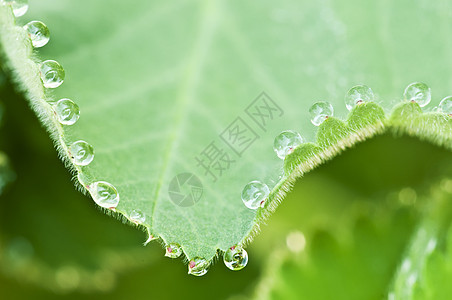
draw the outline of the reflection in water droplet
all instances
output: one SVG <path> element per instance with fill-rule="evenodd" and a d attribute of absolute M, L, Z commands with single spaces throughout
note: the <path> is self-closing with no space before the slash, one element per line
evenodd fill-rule
<path fill-rule="evenodd" d="M 31 21 L 24 26 L 24 28 L 27 32 L 31 40 L 33 47 L 37 48 L 42 47 L 47 44 L 50 38 L 50 34 L 49 30 L 45 24 L 39 21 Z"/>
<path fill-rule="evenodd" d="M 145 222 L 146 218 L 146 216 L 141 210 L 135 209 L 134 210 L 133 209 L 129 215 L 130 220 L 135 223 L 137 224 L 141 224 Z"/>
<path fill-rule="evenodd" d="M 42 63 L 40 68 L 41 76 L 42 81 L 45 88 L 56 88 L 60 86 L 63 82 L 65 77 L 65 72 L 62 66 L 57 62 L 53 60 L 47 60 Z"/>
<path fill-rule="evenodd" d="M 448 96 L 441 100 L 439 107 L 440 111 L 446 114 L 447 114 L 452 117 L 452 96 Z"/>
<path fill-rule="evenodd" d="M 332 116 L 333 116 L 333 111 L 334 113 L 333 107 L 330 103 L 322 101 L 313 104 L 309 110 L 311 117 L 311 121 L 315 126 L 319 126 L 322 123 L 328 118 Z"/>
<path fill-rule="evenodd" d="M 419 107 L 423 107 L 430 103 L 431 99 L 431 90 L 426 84 L 418 82 L 414 82 L 407 86 L 404 92 L 404 96 L 405 100 L 418 103 Z"/>
<path fill-rule="evenodd" d="M 114 208 L 118 205 L 119 201 L 119 195 L 115 187 L 111 184 L 107 182 L 103 181 L 93 183 L 90 187 L 90 192 L 94 200 L 99 206 L 107 208 Z"/>
<path fill-rule="evenodd" d="M 69 99 L 60 99 L 53 107 L 55 111 L 59 122 L 64 125 L 72 125 L 79 119 L 80 113 L 78 105 Z"/>
<path fill-rule="evenodd" d="M 248 255 L 246 251 L 242 247 L 238 246 L 233 246 L 228 249 L 224 254 L 223 259 L 226 266 L 231 270 L 237 271 L 242 269 L 247 265 L 248 261 Z"/>
<path fill-rule="evenodd" d="M 76 142 L 75 142 L 71 145 L 70 150 L 71 155 L 73 159 L 74 164 L 82 166 L 85 166 L 92 162 L 94 157 L 94 150 L 92 146 L 86 142 L 81 140 Z"/>
<path fill-rule="evenodd" d="M 358 85 L 353 87 L 347 92 L 347 93 L 345 97 L 345 103 L 348 110 L 350 110 L 355 106 L 364 102 L 374 101 L 374 96 L 373 92 L 368 86 L 364 85 Z"/>
<path fill-rule="evenodd" d="M 170 244 L 166 246 L 166 251 L 165 256 L 171 258 L 179 258 L 182 253 L 182 249 L 178 244 L 174 243 L 170 243 Z"/>
<path fill-rule="evenodd" d="M 256 209 L 259 207 L 263 207 L 266 199 L 270 192 L 270 191 L 267 185 L 258 181 L 252 181 L 246 185 L 242 191 L 242 201 L 244 202 L 245 206 L 251 209 Z"/>
<path fill-rule="evenodd" d="M 202 258 L 197 257 L 195 258 L 189 262 L 188 269 L 188 274 L 190 274 L 196 276 L 202 276 L 206 274 L 208 270 L 209 266 L 209 264 L 206 260 Z"/>
<path fill-rule="evenodd" d="M 13 14 L 17 17 L 23 16 L 27 11 L 29 6 L 28 4 L 28 0 L 3 0 L 5 4 L 9 5 L 11 6 L 13 10 Z"/>
<path fill-rule="evenodd" d="M 291 130 L 287 130 L 282 132 L 275 138 L 273 148 L 277 155 L 280 159 L 284 159 L 287 155 L 293 152 L 294 148 L 303 143 L 303 139 L 300 134 L 296 132 Z"/>

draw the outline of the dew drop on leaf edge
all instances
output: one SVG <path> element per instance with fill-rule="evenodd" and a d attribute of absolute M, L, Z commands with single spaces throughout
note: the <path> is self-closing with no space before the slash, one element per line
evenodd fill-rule
<path fill-rule="evenodd" d="M 33 47 L 37 48 L 45 46 L 49 41 L 50 39 L 50 34 L 49 30 L 46 25 L 42 22 L 38 21 L 31 21 L 24 26 L 24 28 L 27 32 L 31 40 Z"/>
<path fill-rule="evenodd" d="M 270 191 L 267 185 L 259 181 L 252 181 L 245 186 L 242 191 L 241 198 L 246 207 L 250 209 L 256 209 L 264 206 L 265 201 L 268 196 Z"/>
<path fill-rule="evenodd" d="M 81 140 L 75 142 L 70 146 L 70 150 L 71 154 L 74 164 L 81 166 L 85 166 L 89 164 L 93 161 L 94 155 L 94 150 L 92 146 L 86 142 Z"/>
<path fill-rule="evenodd" d="M 78 105 L 71 100 L 69 99 L 62 99 L 53 105 L 55 106 L 53 106 L 59 122 L 64 125 L 72 125 L 79 119 L 80 113 Z"/>
<path fill-rule="evenodd" d="M 206 274 L 208 270 L 209 266 L 209 262 L 202 258 L 196 257 L 189 262 L 188 267 L 188 274 L 196 276 L 202 276 Z"/>
<path fill-rule="evenodd" d="M 439 106 L 440 111 L 444 113 L 450 115 L 448 116 L 452 116 L 452 96 L 448 96 L 444 98 L 443 98 L 440 103 Z"/>
<path fill-rule="evenodd" d="M 182 253 L 182 249 L 179 244 L 173 243 L 171 243 L 166 246 L 166 251 L 165 256 L 171 258 L 176 258 L 180 257 Z"/>
<path fill-rule="evenodd" d="M 403 95 L 405 100 L 413 102 L 415 102 L 421 107 L 423 107 L 429 104 L 431 100 L 431 91 L 429 87 L 424 83 L 418 82 L 414 82 L 407 86 L 405 90 Z"/>
<path fill-rule="evenodd" d="M 130 220 L 136 224 L 143 224 L 146 220 L 146 216 L 142 211 L 138 209 L 135 209 L 131 211 L 129 215 Z"/>
<path fill-rule="evenodd" d="M 223 259 L 224 263 L 230 270 L 237 271 L 242 269 L 247 265 L 248 261 L 248 255 L 246 251 L 246 250 L 239 246 L 233 246 L 228 249 L 224 254 Z"/>
<path fill-rule="evenodd" d="M 315 126 L 319 126 L 322 123 L 327 119 L 332 116 L 334 111 L 333 106 L 329 103 L 324 101 L 320 101 L 315 103 L 310 107 L 309 112 L 311 116 L 311 121 Z"/>
<path fill-rule="evenodd" d="M 358 85 L 351 88 L 350 88 L 345 97 L 345 104 L 347 109 L 350 110 L 357 105 L 362 103 L 365 102 L 369 102 L 374 100 L 374 94 L 372 90 L 372 89 L 365 85 Z"/>
<path fill-rule="evenodd" d="M 13 13 L 15 16 L 16 17 L 20 17 L 24 15 L 27 11 L 29 7 L 28 2 L 28 0 L 3 0 L 3 2 L 7 5 L 11 5 L 12 9 L 13 9 Z"/>
<path fill-rule="evenodd" d="M 57 62 L 53 60 L 47 60 L 42 63 L 40 67 L 41 77 L 43 84 L 45 88 L 56 88 L 60 86 L 64 81 L 65 76 L 65 72 L 62 66 Z"/>
<path fill-rule="evenodd" d="M 291 130 L 287 130 L 282 132 L 275 138 L 273 148 L 277 155 L 280 159 L 284 159 L 287 155 L 293 152 L 294 148 L 295 148 L 304 142 L 303 139 L 300 134 L 296 132 Z"/>
<path fill-rule="evenodd" d="M 118 205 L 119 201 L 119 195 L 115 187 L 111 184 L 107 182 L 103 181 L 99 181 L 90 185 L 90 192 L 94 200 L 99 206 L 107 208 L 114 208 Z"/>

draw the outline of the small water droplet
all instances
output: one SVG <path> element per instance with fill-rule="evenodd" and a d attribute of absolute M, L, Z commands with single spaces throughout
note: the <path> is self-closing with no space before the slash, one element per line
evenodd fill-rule
<path fill-rule="evenodd" d="M 69 99 L 62 99 L 57 102 L 57 103 L 53 105 L 55 111 L 59 122 L 64 125 L 72 125 L 79 119 L 80 113 L 78 105 Z"/>
<path fill-rule="evenodd" d="M 452 96 L 448 96 L 441 100 L 439 107 L 440 111 L 446 114 L 447 114 L 452 117 Z"/>
<path fill-rule="evenodd" d="M 332 116 L 334 111 L 333 107 L 330 103 L 322 101 L 313 104 L 309 110 L 309 111 L 311 115 L 311 121 L 315 126 L 319 126 L 322 123 L 327 119 Z"/>
<path fill-rule="evenodd" d="M 13 14 L 17 17 L 23 16 L 27 11 L 29 6 L 28 4 L 28 0 L 3 0 L 6 5 L 10 5 L 11 6 L 13 10 Z"/>
<path fill-rule="evenodd" d="M 73 159 L 74 164 L 82 166 L 85 166 L 92 162 L 94 157 L 94 150 L 92 146 L 86 142 L 81 140 L 73 143 L 70 147 L 70 152 Z"/>
<path fill-rule="evenodd" d="M 259 181 L 252 181 L 245 186 L 242 191 L 241 197 L 243 202 L 244 202 L 245 206 L 251 209 L 256 209 L 259 207 L 263 207 L 266 199 L 270 192 L 270 191 L 267 185 Z"/>
<path fill-rule="evenodd" d="M 350 110 L 355 106 L 364 102 L 374 101 L 374 95 L 372 89 L 365 85 L 358 85 L 353 87 L 347 92 L 347 93 L 345 97 L 345 103 L 348 110 Z"/>
<path fill-rule="evenodd" d="M 166 251 L 165 256 L 171 258 L 176 258 L 180 257 L 182 253 L 182 249 L 178 244 L 174 243 L 170 243 L 170 244 L 166 246 Z"/>
<path fill-rule="evenodd" d="M 40 68 L 41 76 L 42 81 L 45 88 L 56 88 L 60 86 L 63 82 L 65 77 L 65 72 L 62 66 L 57 62 L 53 60 L 47 60 L 42 63 Z"/>
<path fill-rule="evenodd" d="M 143 224 L 146 220 L 146 216 L 142 211 L 138 209 L 135 209 L 131 211 L 129 215 L 130 220 L 136 224 Z"/>
<path fill-rule="evenodd" d="M 197 257 L 195 258 L 189 262 L 188 269 L 188 274 L 190 274 L 196 276 L 202 276 L 206 274 L 208 270 L 209 266 L 209 264 L 206 260 L 202 258 Z"/>
<path fill-rule="evenodd" d="M 119 201 L 119 195 L 115 187 L 111 184 L 107 182 L 103 181 L 93 183 L 90 187 L 90 192 L 94 200 L 99 206 L 112 209 L 118 205 Z"/>
<path fill-rule="evenodd" d="M 230 270 L 237 271 L 242 269 L 247 265 L 248 261 L 248 255 L 246 251 L 246 250 L 239 246 L 233 246 L 228 249 L 224 254 L 223 259 L 225 264 Z"/>
<path fill-rule="evenodd" d="M 407 86 L 404 92 L 404 96 L 405 100 L 418 103 L 419 107 L 423 107 L 430 103 L 431 99 L 431 90 L 426 84 L 418 82 L 414 82 Z"/>
<path fill-rule="evenodd" d="M 37 48 L 45 46 L 49 41 L 50 37 L 50 34 L 49 30 L 46 25 L 42 22 L 38 21 L 31 21 L 24 26 L 24 28 L 27 32 L 31 40 L 33 47 Z"/>
<path fill-rule="evenodd" d="M 300 134 L 296 132 L 291 130 L 287 130 L 282 132 L 275 138 L 273 148 L 277 155 L 280 159 L 284 159 L 287 155 L 293 152 L 294 148 L 303 143 L 303 139 Z"/>

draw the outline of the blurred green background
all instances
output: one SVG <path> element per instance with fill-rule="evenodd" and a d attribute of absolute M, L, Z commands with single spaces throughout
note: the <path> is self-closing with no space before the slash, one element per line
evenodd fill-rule
<path fill-rule="evenodd" d="M 376 137 L 351 149 L 302 178 L 269 221 L 255 241 L 247 248 L 250 260 L 248 266 L 240 272 L 229 271 L 220 259 L 203 278 L 195 278 L 186 274 L 186 267 L 181 261 L 165 258 L 163 249 L 156 241 L 143 248 L 145 234 L 102 213 L 89 198 L 75 190 L 70 175 L 58 158 L 50 140 L 21 95 L 3 78 L 1 92 L 4 113 L 1 130 L 1 148 L 10 159 L 10 165 L 17 178 L 7 186 L 0 198 L 0 294 L 2 299 L 127 299 L 162 298 L 231 299 L 264 298 L 269 295 L 278 299 L 304 297 L 308 299 L 325 299 L 332 295 L 337 299 L 378 299 L 386 294 L 423 209 L 431 188 L 440 185 L 451 197 L 452 159 L 448 151 L 409 137 L 395 137 L 389 134 Z M 276 292 L 267 293 L 267 289 L 275 285 Z"/>

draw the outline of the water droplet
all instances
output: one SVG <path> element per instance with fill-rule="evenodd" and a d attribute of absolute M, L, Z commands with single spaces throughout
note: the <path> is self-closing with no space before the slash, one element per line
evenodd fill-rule
<path fill-rule="evenodd" d="M 407 86 L 404 92 L 404 96 L 405 100 L 418 103 L 419 106 L 422 107 L 426 106 L 431 100 L 431 91 L 430 89 L 426 84 L 418 82 L 414 82 Z"/>
<path fill-rule="evenodd" d="M 65 77 L 65 72 L 62 66 L 57 62 L 53 60 L 47 60 L 42 63 L 40 68 L 41 76 L 42 81 L 45 88 L 56 88 L 60 86 L 63 82 Z"/>
<path fill-rule="evenodd" d="M 195 258 L 189 262 L 188 269 L 188 274 L 190 274 L 196 276 L 202 276 L 206 274 L 208 270 L 209 266 L 209 264 L 206 260 L 202 258 L 197 257 Z"/>
<path fill-rule="evenodd" d="M 24 26 L 24 28 L 27 32 L 31 40 L 33 47 L 37 48 L 45 46 L 48 42 L 50 38 L 50 34 L 49 30 L 45 24 L 39 21 L 31 21 Z"/>
<path fill-rule="evenodd" d="M 28 4 L 28 0 L 3 0 L 5 4 L 9 5 L 11 6 L 13 10 L 13 14 L 17 17 L 23 16 L 27 11 L 29 6 Z"/>
<path fill-rule="evenodd" d="M 234 246 L 230 248 L 224 253 L 223 259 L 225 264 L 230 270 L 237 271 L 242 269 L 247 265 L 248 261 L 248 255 L 246 251 L 246 250 L 239 246 Z"/>
<path fill-rule="evenodd" d="M 73 143 L 70 147 L 70 152 L 71 156 L 73 159 L 74 164 L 82 166 L 85 166 L 92 162 L 94 157 L 94 150 L 92 146 L 86 142 L 81 140 Z"/>
<path fill-rule="evenodd" d="M 176 258 L 180 257 L 182 253 L 182 249 L 181 248 L 178 244 L 174 243 L 170 243 L 170 244 L 166 246 L 166 251 L 165 256 L 171 258 Z"/>
<path fill-rule="evenodd" d="M 242 192 L 241 196 L 243 203 L 244 201 L 245 206 L 251 209 L 256 209 L 263 206 L 268 195 L 269 195 L 270 191 L 267 185 L 258 181 L 252 181 L 245 186 Z"/>
<path fill-rule="evenodd" d="M 107 182 L 103 181 L 93 183 L 90 187 L 90 192 L 94 200 L 99 206 L 112 209 L 118 205 L 119 201 L 119 195 L 115 187 L 111 184 Z"/>
<path fill-rule="evenodd" d="M 347 93 L 345 97 L 345 103 L 348 110 L 350 110 L 355 106 L 364 102 L 374 101 L 374 96 L 373 92 L 368 86 L 364 85 L 358 85 L 353 87 L 347 92 Z"/>
<path fill-rule="evenodd" d="M 273 148 L 277 155 L 280 159 L 284 159 L 287 155 L 293 152 L 294 148 L 303 143 L 303 139 L 300 135 L 300 134 L 296 132 L 291 130 L 287 130 L 282 132 L 275 138 Z"/>
<path fill-rule="evenodd" d="M 141 210 L 135 209 L 134 210 L 133 209 L 129 215 L 130 220 L 136 224 L 140 224 L 144 223 L 146 219 L 146 216 Z"/>
<path fill-rule="evenodd" d="M 439 108 L 441 112 L 445 113 L 452 117 L 452 96 L 448 96 L 441 100 L 440 105 L 439 103 Z"/>
<path fill-rule="evenodd" d="M 79 118 L 80 113 L 78 105 L 69 99 L 61 99 L 53 106 L 59 122 L 64 125 L 73 125 Z"/>
<path fill-rule="evenodd" d="M 311 115 L 311 122 L 316 126 L 318 126 L 324 121 L 330 117 L 333 116 L 333 107 L 330 103 L 322 101 L 313 104 L 309 110 L 309 111 Z"/>

